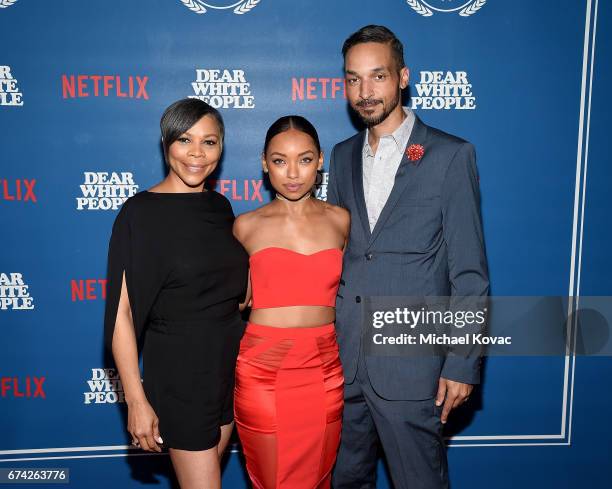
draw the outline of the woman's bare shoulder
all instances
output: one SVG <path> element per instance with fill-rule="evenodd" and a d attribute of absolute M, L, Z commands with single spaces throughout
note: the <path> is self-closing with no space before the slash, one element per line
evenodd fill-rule
<path fill-rule="evenodd" d="M 350 227 L 350 223 L 351 217 L 349 211 L 342 207 L 338 206 L 325 202 L 324 203 L 324 207 L 326 212 L 336 225 L 346 232 L 347 234 Z"/>
<path fill-rule="evenodd" d="M 256 229 L 261 225 L 261 222 L 269 212 L 269 203 L 252 211 L 246 212 L 237 216 L 234 222 L 233 229 L 234 235 L 241 241 L 245 240 Z"/>

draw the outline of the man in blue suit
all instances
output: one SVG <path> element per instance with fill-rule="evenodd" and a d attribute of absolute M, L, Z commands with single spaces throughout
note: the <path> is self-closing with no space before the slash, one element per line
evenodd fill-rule
<path fill-rule="evenodd" d="M 334 474 L 334 489 L 376 487 L 377 446 L 382 445 L 396 489 L 435 489 L 448 487 L 446 454 L 441 430 L 451 410 L 466 401 L 479 378 L 480 358 L 449 350 L 443 355 L 419 356 L 380 356 L 369 354 L 362 341 L 362 307 L 367 297 L 395 296 L 462 297 L 487 297 L 489 285 L 480 213 L 479 190 L 474 148 L 470 143 L 424 124 L 410 109 L 401 106 L 401 92 L 408 85 L 409 72 L 404 63 L 402 43 L 384 26 L 366 26 L 353 34 L 344 42 L 343 51 L 347 99 L 367 129 L 333 147 L 329 170 L 328 201 L 350 210 L 352 218 L 350 237 L 344 257 L 342 281 L 338 292 L 336 325 L 345 379 L 345 404 L 341 445 Z"/>

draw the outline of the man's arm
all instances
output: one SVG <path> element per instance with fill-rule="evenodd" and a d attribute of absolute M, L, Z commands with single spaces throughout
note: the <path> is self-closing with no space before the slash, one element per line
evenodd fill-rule
<path fill-rule="evenodd" d="M 446 173 L 442 188 L 443 235 L 447 246 L 451 300 L 450 307 L 452 311 L 459 310 L 463 307 L 469 310 L 488 296 L 489 289 L 488 270 L 485 252 L 480 209 L 480 194 L 474 147 L 468 143 L 464 143 L 457 151 L 452 160 Z M 444 423 L 449 411 L 465 401 L 471 392 L 473 384 L 478 384 L 480 380 L 480 352 L 476 349 L 460 352 L 448 350 L 442 370 L 437 399 L 439 405 L 446 398 L 442 419 Z"/>

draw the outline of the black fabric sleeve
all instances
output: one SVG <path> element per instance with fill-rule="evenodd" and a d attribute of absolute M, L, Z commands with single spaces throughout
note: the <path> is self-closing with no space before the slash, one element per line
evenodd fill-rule
<path fill-rule="evenodd" d="M 111 351 L 113 337 L 121 291 L 123 275 L 125 271 L 127 289 L 137 341 L 139 340 L 145 328 L 148 316 L 152 306 L 162 286 L 163 277 L 160 260 L 155 255 L 153 251 L 154 236 L 147 236 L 146 227 L 137 221 L 134 209 L 134 203 L 129 199 L 122 207 L 115 220 L 109 245 L 107 276 L 107 293 L 105 309 L 104 330 L 104 338 L 106 347 Z"/>

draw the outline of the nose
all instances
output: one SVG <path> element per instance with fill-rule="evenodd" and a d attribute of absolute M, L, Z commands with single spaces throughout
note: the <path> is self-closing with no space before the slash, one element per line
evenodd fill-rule
<path fill-rule="evenodd" d="M 299 171 L 298 164 L 295 160 L 294 162 L 290 162 L 287 167 L 287 178 L 292 179 L 297 179 L 299 175 Z"/>
<path fill-rule="evenodd" d="M 192 157 L 197 158 L 204 156 L 204 152 L 200 144 L 192 143 L 189 148 L 188 155 Z"/>
<path fill-rule="evenodd" d="M 361 80 L 359 87 L 359 94 L 360 98 L 365 100 L 369 98 L 373 95 L 372 90 L 372 86 L 369 80 L 365 78 Z"/>

